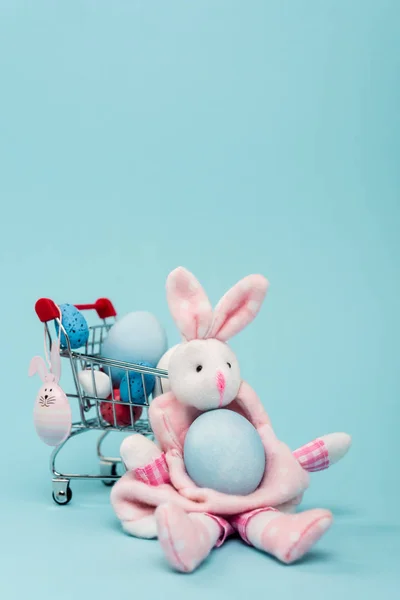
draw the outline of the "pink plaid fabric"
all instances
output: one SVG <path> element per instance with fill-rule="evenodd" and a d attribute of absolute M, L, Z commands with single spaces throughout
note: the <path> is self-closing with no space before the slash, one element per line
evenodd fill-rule
<path fill-rule="evenodd" d="M 215 515 L 208 513 L 204 513 L 208 516 L 216 521 L 219 525 L 221 529 L 221 533 L 219 538 L 215 546 L 219 547 L 225 542 L 226 538 L 234 533 L 234 527 L 224 518 L 220 516 Z"/>
<path fill-rule="evenodd" d="M 264 512 L 270 511 L 277 512 L 274 508 L 269 507 L 267 508 L 261 508 L 241 514 L 231 518 L 231 524 L 233 528 L 248 545 L 252 545 L 248 538 L 246 533 L 247 525 L 250 519 L 257 514 Z"/>
<path fill-rule="evenodd" d="M 329 453 L 323 440 L 317 438 L 313 441 L 303 446 L 294 452 L 293 454 L 305 471 L 313 472 L 323 470 L 329 467 Z"/>
<path fill-rule="evenodd" d="M 155 460 L 143 467 L 138 468 L 133 471 L 137 479 L 151 486 L 156 486 L 171 483 L 169 474 L 168 467 L 165 456 L 165 452 L 159 457 L 155 459 Z"/>

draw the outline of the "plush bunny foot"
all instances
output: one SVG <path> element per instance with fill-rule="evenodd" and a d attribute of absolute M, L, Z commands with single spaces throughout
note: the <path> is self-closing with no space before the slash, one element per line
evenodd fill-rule
<path fill-rule="evenodd" d="M 156 520 L 154 514 L 153 514 L 134 520 L 130 520 L 122 521 L 122 526 L 124 531 L 128 534 L 138 538 L 147 539 L 153 539 L 157 538 L 157 529 Z"/>
<path fill-rule="evenodd" d="M 206 559 L 213 547 L 217 544 L 222 532 L 219 523 L 211 517 L 204 514 L 186 513 L 174 504 L 160 505 L 155 512 L 159 540 L 168 563 L 177 571 L 188 573 L 193 571 Z"/>
<path fill-rule="evenodd" d="M 315 509 L 294 515 L 290 514 L 283 514 L 277 511 L 260 512 L 251 517 L 245 528 L 244 535 L 239 531 L 244 539 L 256 548 L 272 555 L 287 564 L 293 563 L 303 557 L 328 529 L 332 523 L 332 514 L 327 510 Z"/>

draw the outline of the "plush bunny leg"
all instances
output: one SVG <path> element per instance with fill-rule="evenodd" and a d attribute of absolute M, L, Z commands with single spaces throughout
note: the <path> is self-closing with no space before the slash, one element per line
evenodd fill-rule
<path fill-rule="evenodd" d="M 120 455 L 128 471 L 129 470 L 133 470 L 140 467 L 143 467 L 162 455 L 161 451 L 154 442 L 142 435 L 138 434 L 134 434 L 124 439 L 120 448 Z"/>
<path fill-rule="evenodd" d="M 147 506 L 131 498 L 126 491 L 126 487 L 135 476 L 131 473 L 126 473 L 123 477 L 116 482 L 112 489 L 110 499 L 112 505 L 117 517 L 121 522 L 122 527 L 125 532 L 136 537 L 151 539 L 157 537 L 156 523 L 154 514 L 155 508 L 151 506 Z"/>
<path fill-rule="evenodd" d="M 114 487 L 111 496 L 111 501 L 121 522 L 124 531 L 130 535 L 141 538 L 151 539 L 157 537 L 157 531 L 154 507 L 148 507 L 125 497 L 119 493 L 122 482 L 118 481 Z M 128 471 L 134 471 L 153 463 L 162 456 L 161 450 L 149 439 L 139 434 L 135 434 L 124 439 L 120 448 L 120 455 Z"/>
<path fill-rule="evenodd" d="M 328 510 L 316 509 L 297 514 L 285 514 L 273 509 L 261 509 L 235 518 L 232 524 L 244 541 L 260 550 L 272 555 L 287 564 L 293 563 L 303 557 L 320 538 L 330 526 L 332 522 L 332 515 Z"/>
<path fill-rule="evenodd" d="M 161 547 L 168 562 L 175 570 L 186 573 L 194 571 L 207 557 L 213 548 L 222 544 L 226 536 L 233 531 L 230 525 L 223 519 L 206 514 L 198 513 L 186 513 L 180 508 L 172 504 L 158 506 L 156 516 L 158 535 Z"/>

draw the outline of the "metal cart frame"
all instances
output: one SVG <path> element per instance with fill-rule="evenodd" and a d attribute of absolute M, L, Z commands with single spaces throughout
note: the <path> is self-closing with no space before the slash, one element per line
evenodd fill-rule
<path fill-rule="evenodd" d="M 50 462 L 50 469 L 52 476 L 52 495 L 55 502 L 61 505 L 68 504 L 72 497 L 71 480 L 100 480 L 106 485 L 112 485 L 120 476 L 117 471 L 118 464 L 124 471 L 125 467 L 120 457 L 106 456 L 102 450 L 103 442 L 111 432 L 139 433 L 153 439 L 153 434 L 148 417 L 148 409 L 152 396 L 146 388 L 145 375 L 153 375 L 160 386 L 162 379 L 168 377 L 168 371 L 110 359 L 100 356 L 102 344 L 116 319 L 117 314 L 111 301 L 105 298 L 98 299 L 94 304 L 79 304 L 75 305 L 78 310 L 95 310 L 102 323 L 89 327 L 89 338 L 82 353 L 72 349 L 68 335 L 60 319 L 60 311 L 55 302 L 47 298 L 40 298 L 35 305 L 35 310 L 40 321 L 44 323 L 46 342 L 50 351 L 53 340 L 49 325 L 51 321 L 57 322 L 65 337 L 66 342 L 65 347 L 60 350 L 60 356 L 69 362 L 75 387 L 75 391 L 65 394 L 68 398 L 78 403 L 80 419 L 73 422 L 69 437 L 52 451 Z M 58 455 L 71 439 L 86 432 L 97 430 L 102 432 L 98 439 L 96 448 L 100 466 L 99 474 L 88 474 L 64 473 L 55 468 Z M 128 387 L 128 402 L 124 402 L 120 399 L 118 391 L 111 386 L 111 393 L 107 400 L 98 396 L 94 374 L 95 369 L 101 370 L 111 376 L 111 368 L 123 369 L 124 377 L 129 377 L 129 372 L 135 372 L 141 375 L 145 403 L 137 403 L 131 396 L 130 384 Z M 93 395 L 86 394 L 79 381 L 79 371 L 91 368 Z M 125 414 L 122 420 L 118 414 L 121 405 Z M 103 412 L 104 408 L 108 408 L 106 421 Z"/>

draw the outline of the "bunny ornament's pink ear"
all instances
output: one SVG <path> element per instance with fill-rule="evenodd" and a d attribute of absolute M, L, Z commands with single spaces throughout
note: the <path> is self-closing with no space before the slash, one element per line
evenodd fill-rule
<path fill-rule="evenodd" d="M 38 373 L 42 381 L 46 381 L 46 378 L 48 374 L 48 370 L 46 364 L 44 360 L 41 356 L 35 356 L 30 363 L 28 375 L 32 376 Z"/>
<path fill-rule="evenodd" d="M 249 275 L 240 281 L 225 294 L 216 307 L 214 313 L 214 321 L 207 337 L 216 339 L 225 342 L 241 331 L 244 328 L 256 317 L 261 307 L 268 289 L 269 283 L 267 279 L 260 275 Z"/>
<path fill-rule="evenodd" d="M 59 351 L 60 349 L 60 344 L 58 339 L 52 342 L 51 351 L 51 371 L 50 373 L 43 358 L 39 356 L 35 356 L 31 361 L 28 374 L 32 376 L 38 373 L 43 382 L 48 382 L 52 381 L 58 383 L 61 376 L 61 363 Z"/>
<path fill-rule="evenodd" d="M 212 307 L 204 290 L 193 274 L 182 267 L 179 267 L 171 272 L 167 279 L 166 287 L 167 293 L 167 300 L 171 314 L 179 330 L 186 341 L 190 341 L 196 339 L 204 339 L 208 337 L 208 333 L 212 324 L 213 314 Z"/>

